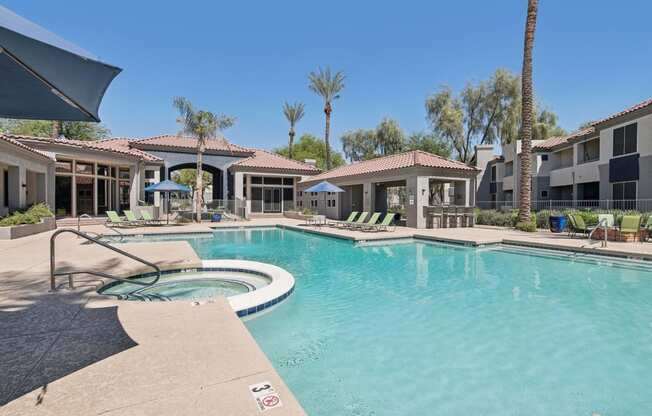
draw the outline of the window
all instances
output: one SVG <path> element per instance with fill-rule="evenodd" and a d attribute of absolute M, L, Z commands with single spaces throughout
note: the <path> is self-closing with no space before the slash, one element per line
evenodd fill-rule
<path fill-rule="evenodd" d="M 155 173 L 157 173 L 153 170 L 146 170 L 145 173 L 145 179 L 155 179 Z"/>
<path fill-rule="evenodd" d="M 496 167 L 494 164 L 491 169 L 491 182 L 495 182 L 496 180 Z"/>
<path fill-rule="evenodd" d="M 59 160 L 61 161 L 57 161 L 55 165 L 55 169 L 57 173 L 72 173 L 72 161 L 71 161 Z"/>
<path fill-rule="evenodd" d="M 283 184 L 286 185 L 293 185 L 294 181 L 293 178 L 283 178 Z"/>
<path fill-rule="evenodd" d="M 264 180 L 264 184 L 282 185 L 282 178 L 278 177 L 265 177 Z"/>
<path fill-rule="evenodd" d="M 311 207 L 316 208 L 318 205 L 318 201 L 316 200 L 311 200 L 310 202 Z"/>
<path fill-rule="evenodd" d="M 613 183 L 613 191 L 612 198 L 615 200 L 635 200 L 637 192 L 637 181 L 633 181 L 629 182 Z"/>
<path fill-rule="evenodd" d="M 547 154 L 543 154 L 541 157 L 541 160 L 544 161 L 548 161 L 548 156 Z"/>
<path fill-rule="evenodd" d="M 298 196 L 301 197 L 303 196 L 303 191 L 298 191 Z"/>
<path fill-rule="evenodd" d="M 254 176 L 255 177 L 251 177 L 251 183 L 254 184 L 262 184 L 263 182 L 263 181 L 262 177 L 258 177 Z"/>
<path fill-rule="evenodd" d="M 590 140 L 580 143 L 577 147 L 578 159 L 578 163 L 585 163 L 599 160 L 600 156 L 600 144 L 599 137 L 595 139 Z"/>
<path fill-rule="evenodd" d="M 614 129 L 613 132 L 613 156 L 618 156 L 637 152 L 637 123 L 633 123 L 626 126 Z"/>
<path fill-rule="evenodd" d="M 540 194 L 541 198 L 548 198 L 548 192 L 547 190 L 545 191 L 541 191 Z"/>
<path fill-rule="evenodd" d="M 505 163 L 505 172 L 504 176 L 512 176 L 513 174 L 513 162 L 510 161 Z"/>
<path fill-rule="evenodd" d="M 110 168 L 108 166 L 102 165 L 97 165 L 97 175 L 100 176 L 109 176 L 110 172 Z"/>
<path fill-rule="evenodd" d="M 4 169 L 3 174 L 3 201 L 4 207 L 8 207 L 9 205 L 9 171 Z"/>
<path fill-rule="evenodd" d="M 129 179 L 130 177 L 129 168 L 119 168 L 119 179 Z"/>
<path fill-rule="evenodd" d="M 85 174 L 92 175 L 93 173 L 94 168 L 92 163 L 82 162 L 77 162 L 76 164 L 76 168 L 75 170 L 77 174 Z"/>

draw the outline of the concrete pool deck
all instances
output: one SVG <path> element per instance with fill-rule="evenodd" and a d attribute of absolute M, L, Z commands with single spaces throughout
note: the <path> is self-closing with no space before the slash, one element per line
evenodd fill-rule
<path fill-rule="evenodd" d="M 17 240 L 0 242 L 0 380 L 0 415 L 133 415 L 238 415 L 258 414 L 257 405 L 248 389 L 249 384 L 270 381 L 280 394 L 283 406 L 265 413 L 272 415 L 305 415 L 303 410 L 224 298 L 196 306 L 188 302 L 138 302 L 118 301 L 96 294 L 95 290 L 101 282 L 98 278 L 78 276 L 76 291 L 64 290 L 49 294 L 49 232 Z M 63 234 L 57 246 L 57 268 L 85 267 L 120 275 L 128 275 L 148 270 L 139 264 L 99 246 L 85 244 L 75 236 Z M 163 269 L 199 266 L 200 260 L 187 242 L 122 244 L 123 249 L 153 262 Z M 60 278 L 63 287 L 66 278 Z"/>
<path fill-rule="evenodd" d="M 162 415 L 185 414 L 253 415 L 259 413 L 247 386 L 269 380 L 280 393 L 283 407 L 265 412 L 271 415 L 301 415 L 306 414 L 224 298 L 198 306 L 185 302 L 146 303 L 117 301 L 95 294 L 100 279 L 80 276 L 77 290 L 49 293 L 49 239 L 51 231 L 17 240 L 0 241 L 0 357 L 0 415 L 87 415 L 91 414 Z M 652 260 L 652 243 L 609 243 L 606 249 L 599 244 L 546 232 L 528 233 L 492 227 L 421 230 L 400 227 L 393 232 L 372 233 L 302 225 L 301 221 L 282 218 L 263 218 L 244 222 L 124 229 L 127 234 L 210 233 L 215 228 L 279 226 L 357 241 L 409 238 L 422 238 L 472 245 L 506 243 L 641 258 Z M 148 270 L 141 265 L 99 246 L 86 244 L 75 236 L 63 234 L 57 249 L 57 268 L 87 267 L 123 276 Z M 191 267 L 199 265 L 200 260 L 187 242 L 162 241 L 122 244 L 122 248 L 166 268 Z M 81 230 L 110 234 L 116 234 L 102 226 L 86 226 Z"/>

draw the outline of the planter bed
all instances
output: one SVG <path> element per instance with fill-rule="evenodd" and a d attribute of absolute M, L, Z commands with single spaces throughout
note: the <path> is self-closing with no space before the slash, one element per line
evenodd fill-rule
<path fill-rule="evenodd" d="M 0 227 L 0 240 L 11 240 L 56 229 L 56 221 L 54 217 L 43 217 L 39 223 L 33 224 L 24 224 L 4 227 Z"/>

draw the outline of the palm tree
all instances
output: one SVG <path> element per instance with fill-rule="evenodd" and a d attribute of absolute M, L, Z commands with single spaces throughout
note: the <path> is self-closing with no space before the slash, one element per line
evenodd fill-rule
<path fill-rule="evenodd" d="M 182 133 L 193 137 L 197 139 L 197 160 L 196 189 L 203 190 L 203 155 L 206 146 L 207 140 L 215 139 L 217 132 L 235 125 L 236 118 L 223 115 L 216 115 L 212 112 L 200 110 L 196 110 L 190 101 L 182 97 L 176 97 L 173 101 L 173 105 L 180 112 L 180 117 L 177 121 L 183 126 Z M 203 194 L 201 191 L 197 193 L 195 205 L 196 215 L 196 221 L 201 223 L 201 216 L 203 204 Z"/>
<path fill-rule="evenodd" d="M 283 106 L 283 112 L 286 118 L 290 124 L 288 150 L 290 160 L 293 158 L 293 144 L 294 140 L 295 132 L 294 128 L 297 122 L 301 120 L 304 115 L 304 104 L 300 102 L 296 102 L 292 105 L 285 102 Z"/>
<path fill-rule="evenodd" d="M 538 6 L 538 0 L 528 0 L 527 18 L 525 28 L 522 74 L 521 144 L 520 189 L 518 218 L 519 222 L 530 222 L 531 212 L 531 150 L 533 106 L 532 63 L 532 55 L 536 25 Z"/>
<path fill-rule="evenodd" d="M 331 163 L 329 139 L 330 129 L 330 118 L 332 111 L 332 101 L 339 98 L 339 93 L 344 87 L 344 81 L 345 77 L 341 70 L 332 75 L 330 68 L 323 69 L 319 68 L 317 72 L 311 72 L 309 75 L 309 88 L 314 92 L 322 97 L 324 101 L 325 125 L 325 134 L 324 138 L 326 150 L 326 169 L 331 170 Z"/>

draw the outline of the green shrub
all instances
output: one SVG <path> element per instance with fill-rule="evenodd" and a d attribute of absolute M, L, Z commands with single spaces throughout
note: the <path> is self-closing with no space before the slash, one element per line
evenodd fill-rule
<path fill-rule="evenodd" d="M 537 226 L 538 225 L 534 222 L 518 222 L 515 226 L 516 229 L 521 231 L 528 232 L 536 232 Z"/>
<path fill-rule="evenodd" d="M 24 224 L 35 224 L 40 222 L 41 218 L 54 216 L 53 214 L 46 204 L 40 203 L 32 206 L 25 211 L 16 211 L 8 216 L 0 219 L 0 226 L 12 226 Z"/>
<path fill-rule="evenodd" d="M 315 213 L 312 209 L 308 208 L 304 208 L 302 211 L 302 214 L 305 215 L 314 215 Z"/>
<path fill-rule="evenodd" d="M 485 225 L 497 226 L 510 227 L 514 227 L 517 221 L 517 211 L 515 210 L 505 212 L 493 210 L 480 210 L 476 212 L 476 224 Z"/>

